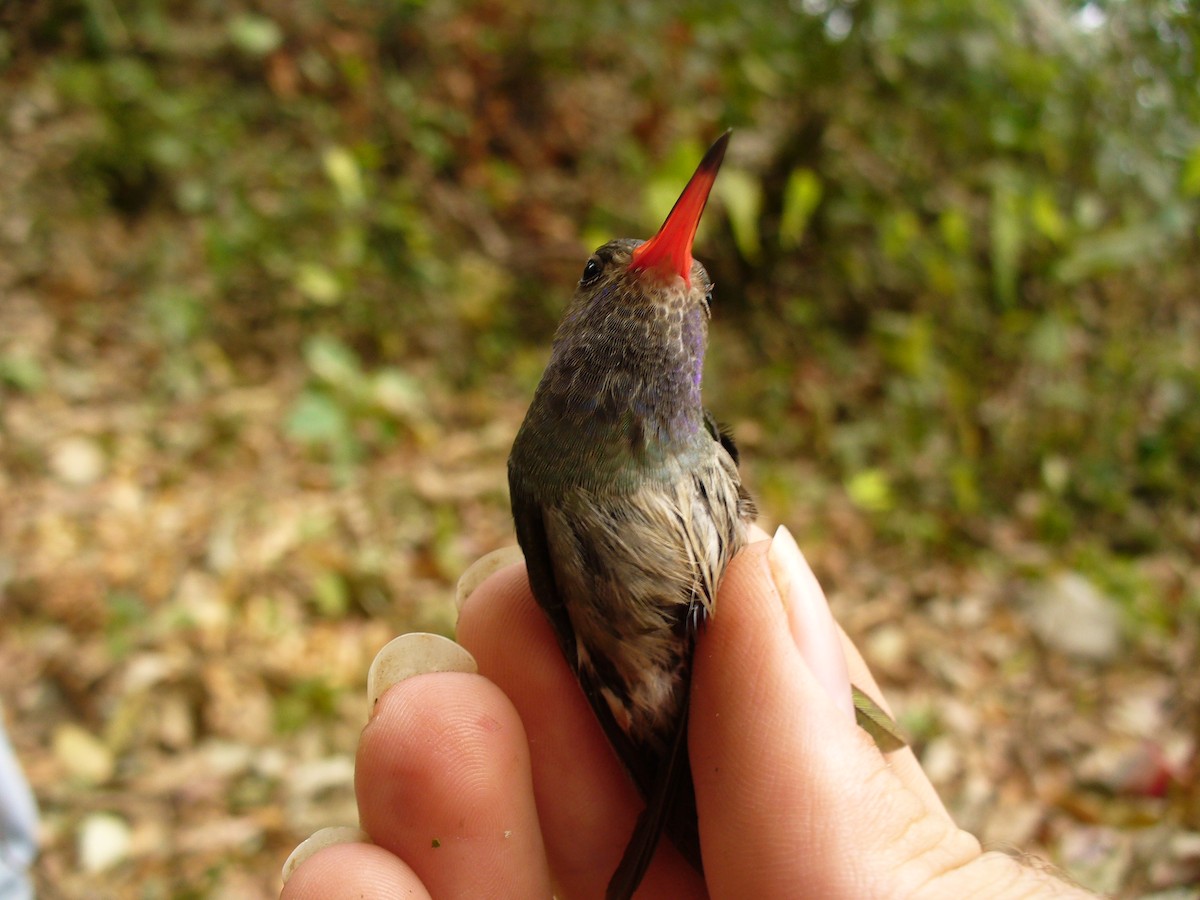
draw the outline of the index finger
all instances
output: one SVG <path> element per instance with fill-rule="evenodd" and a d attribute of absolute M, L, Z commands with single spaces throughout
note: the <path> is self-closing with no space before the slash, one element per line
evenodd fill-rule
<path fill-rule="evenodd" d="M 564 658 L 544 613 L 532 596 L 523 564 L 502 568 L 482 583 L 463 604 L 456 639 L 475 657 L 481 673 L 501 688 L 517 709 L 529 737 L 534 792 L 551 872 L 563 896 L 601 896 L 615 869 L 644 803 L 617 759 Z M 668 841 L 662 841 L 638 896 L 677 897 L 704 896 L 703 881 Z"/>

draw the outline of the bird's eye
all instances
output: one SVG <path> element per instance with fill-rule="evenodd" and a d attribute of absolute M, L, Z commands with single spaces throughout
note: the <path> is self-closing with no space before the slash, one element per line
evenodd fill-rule
<path fill-rule="evenodd" d="M 596 279 L 602 273 L 602 266 L 598 258 L 593 257 L 589 259 L 584 268 L 580 282 L 581 285 L 586 285 Z"/>

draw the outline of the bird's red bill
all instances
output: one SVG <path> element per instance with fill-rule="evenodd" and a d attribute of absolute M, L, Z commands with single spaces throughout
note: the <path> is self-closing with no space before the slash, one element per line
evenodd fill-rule
<path fill-rule="evenodd" d="M 681 276 L 689 286 L 692 263 L 691 250 L 700 219 L 724 156 L 731 131 L 725 131 L 708 150 L 660 229 L 652 238 L 634 249 L 630 269 L 657 270 L 665 274 Z"/>

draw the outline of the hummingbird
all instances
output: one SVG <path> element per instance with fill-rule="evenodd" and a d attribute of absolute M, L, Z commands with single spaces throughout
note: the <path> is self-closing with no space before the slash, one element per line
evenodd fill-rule
<path fill-rule="evenodd" d="M 664 831 L 696 870 L 703 872 L 694 792 L 687 749 L 687 718 L 692 658 L 698 632 L 715 610 L 719 583 L 730 560 L 744 546 L 757 510 L 739 475 L 739 453 L 731 437 L 702 405 L 701 384 L 714 285 L 703 265 L 692 258 L 692 243 L 732 133 L 726 130 L 707 151 L 658 232 L 648 240 L 619 239 L 603 244 L 589 257 L 555 335 L 551 356 L 510 452 L 508 475 L 515 528 L 535 599 L 547 615 L 563 653 L 616 754 L 647 804 L 606 891 L 609 900 L 633 896 Z"/>

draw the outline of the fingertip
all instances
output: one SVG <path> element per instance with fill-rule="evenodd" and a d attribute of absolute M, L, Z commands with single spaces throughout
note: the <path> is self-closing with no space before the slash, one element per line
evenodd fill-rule
<path fill-rule="evenodd" d="M 456 637 L 459 643 L 473 653 L 488 655 L 493 662 L 510 641 L 521 640 L 534 649 L 542 643 L 547 634 L 553 642 L 553 636 L 548 623 L 536 605 L 523 562 L 517 562 L 492 571 L 463 601 L 456 630 Z"/>
<path fill-rule="evenodd" d="M 714 896 L 729 890 L 734 895 L 754 896 L 762 881 L 741 882 L 745 873 L 771 867 L 783 840 L 778 810 L 790 802 L 783 789 L 795 766 L 792 714 L 804 705 L 798 652 L 791 640 L 782 601 L 770 575 L 767 541 L 748 545 L 730 564 L 720 586 L 716 610 L 698 638 L 690 703 L 689 748 L 697 801 L 706 880 Z"/>
<path fill-rule="evenodd" d="M 787 627 L 782 600 L 771 576 L 768 561 L 769 541 L 761 541 L 746 546 L 729 565 L 722 580 L 714 613 L 700 633 L 697 644 L 692 690 L 692 721 L 694 727 L 698 705 L 702 711 L 714 712 L 742 695 L 743 689 L 752 689 L 760 669 L 777 667 L 779 659 L 795 654 L 795 646 L 789 646 Z"/>
<path fill-rule="evenodd" d="M 732 563 L 721 586 L 717 610 L 698 642 L 692 696 L 689 740 L 707 882 L 713 895 L 868 895 L 879 891 L 906 863 L 904 856 L 916 843 L 935 846 L 952 837 L 953 825 L 931 811 L 817 680 L 797 648 L 767 558 L 766 543 L 749 545 Z"/>
<path fill-rule="evenodd" d="M 368 708 L 372 716 L 380 698 L 390 687 L 412 676 L 437 672 L 455 672 L 474 673 L 478 671 L 476 663 L 464 648 L 442 635 L 418 632 L 411 632 L 395 637 L 377 653 L 368 670 L 367 682 Z"/>
<path fill-rule="evenodd" d="M 331 846 L 346 844 L 370 843 L 370 837 L 359 828 L 351 826 L 329 826 L 318 830 L 303 841 L 291 852 L 283 864 L 281 873 L 282 881 L 286 884 L 298 868 L 310 858 L 322 850 Z"/>
<path fill-rule="evenodd" d="M 406 861 L 436 896 L 536 895 L 549 892 L 549 878 L 533 796 L 526 736 L 516 711 L 501 691 L 484 677 L 459 672 L 416 675 L 399 683 L 381 697 L 374 717 L 362 733 L 356 765 L 356 789 L 362 826 L 376 843 Z"/>
<path fill-rule="evenodd" d="M 519 546 L 506 546 L 493 551 L 479 558 L 466 569 L 460 577 L 456 585 L 455 602 L 456 609 L 460 612 L 470 596 L 496 572 L 523 563 L 524 559 Z"/>
<path fill-rule="evenodd" d="M 322 848 L 296 867 L 282 888 L 280 900 L 384 900 L 388 898 L 429 898 L 430 894 L 412 868 L 395 855 L 380 847 L 367 843 L 340 843 Z"/>
<path fill-rule="evenodd" d="M 855 716 L 851 694 L 851 684 L 846 659 L 842 649 L 841 636 L 823 591 L 802 552 L 787 527 L 779 526 L 766 551 L 772 578 L 784 602 L 793 640 L 807 666 L 835 703 L 850 720 Z"/>

